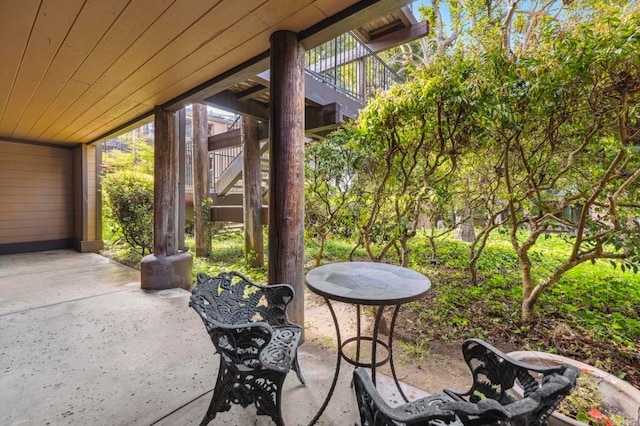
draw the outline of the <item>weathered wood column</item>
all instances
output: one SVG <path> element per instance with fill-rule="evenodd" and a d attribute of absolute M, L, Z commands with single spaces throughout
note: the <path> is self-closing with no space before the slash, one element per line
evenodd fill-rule
<path fill-rule="evenodd" d="M 271 35 L 270 66 L 271 71 L 270 88 L 271 99 L 270 112 L 270 145 L 269 234 L 268 277 L 269 283 L 287 283 L 293 286 L 297 295 L 289 307 L 289 314 L 293 321 L 304 326 L 304 119 L 304 51 L 298 43 L 296 33 L 288 31 L 277 31 Z"/>
<path fill-rule="evenodd" d="M 210 196 L 209 179 L 209 162 L 208 139 L 207 114 L 207 106 L 195 102 L 192 106 L 193 140 L 193 190 L 195 245 L 195 255 L 199 257 L 209 255 L 211 250 L 210 223 L 208 219 L 210 213 L 205 205 L 206 199 Z"/>
<path fill-rule="evenodd" d="M 259 267 L 264 265 L 264 248 L 262 226 L 262 179 L 260 145 L 258 134 L 258 122 L 254 119 L 243 116 L 241 126 L 241 139 L 243 154 L 244 215 L 245 241 L 245 256 L 252 266 Z"/>
<path fill-rule="evenodd" d="M 191 288 L 191 275 L 192 259 L 190 254 L 177 252 L 178 220 L 178 146 L 176 134 L 176 118 L 175 113 L 163 110 L 157 105 L 155 109 L 154 162 L 154 253 L 143 258 L 141 262 L 141 288 L 146 289 L 162 289 L 178 287 Z"/>

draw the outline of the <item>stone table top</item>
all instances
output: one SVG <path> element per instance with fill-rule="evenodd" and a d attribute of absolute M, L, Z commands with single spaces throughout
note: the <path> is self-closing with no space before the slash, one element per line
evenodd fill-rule
<path fill-rule="evenodd" d="M 419 299 L 429 291 L 431 286 L 430 280 L 419 272 L 402 267 L 383 263 L 365 262 L 342 262 L 324 265 L 313 269 L 307 273 L 306 278 L 307 285 L 311 291 L 329 299 L 353 304 L 374 305 L 396 305 Z"/>

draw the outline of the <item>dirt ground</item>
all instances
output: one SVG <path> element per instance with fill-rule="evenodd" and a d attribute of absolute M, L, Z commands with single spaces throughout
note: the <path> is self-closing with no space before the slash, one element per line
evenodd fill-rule
<path fill-rule="evenodd" d="M 465 391 L 471 386 L 471 374 L 462 357 L 460 346 L 441 343 L 433 343 L 412 349 L 408 348 L 396 339 L 393 346 L 394 363 L 399 380 L 431 393 L 438 392 L 447 387 L 460 391 Z M 334 325 L 329 308 L 325 304 L 324 299 L 306 290 L 305 295 L 305 340 L 335 352 L 337 339 Z M 356 311 L 354 306 L 337 302 L 331 302 L 339 322 L 342 341 L 356 335 Z M 362 323 L 363 329 L 368 330 L 364 335 L 371 336 L 373 320 L 372 315 L 362 315 L 367 319 Z M 379 368 L 380 373 L 392 375 L 388 364 Z M 378 351 L 378 359 L 386 355 L 383 348 Z M 355 344 L 347 346 L 346 350 L 355 350 Z M 384 335 L 381 340 L 386 341 L 388 336 Z"/>

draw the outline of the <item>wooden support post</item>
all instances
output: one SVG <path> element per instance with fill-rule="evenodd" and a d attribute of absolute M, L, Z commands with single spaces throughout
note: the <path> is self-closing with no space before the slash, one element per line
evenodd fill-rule
<path fill-rule="evenodd" d="M 177 185 L 177 175 L 178 159 L 175 134 L 175 113 L 162 110 L 158 105 L 155 110 L 154 165 L 154 254 L 162 256 L 169 256 L 176 253 L 176 246 L 177 228 L 176 219 L 177 215 L 176 204 L 177 195 L 176 191 Z"/>
<path fill-rule="evenodd" d="M 262 188 L 261 181 L 262 176 L 260 158 L 260 145 L 258 135 L 258 121 L 249 117 L 242 117 L 241 136 L 243 152 L 244 218 L 245 246 L 245 257 L 255 267 L 260 267 L 264 265 L 264 251 L 262 225 Z"/>
<path fill-rule="evenodd" d="M 368 80 L 366 62 L 366 58 L 360 58 L 356 60 L 356 71 L 357 85 L 358 95 L 362 99 L 366 99 L 367 92 L 367 88 Z"/>
<path fill-rule="evenodd" d="M 179 167 L 178 174 L 178 198 L 177 202 L 178 208 L 178 225 L 177 223 L 178 232 L 177 247 L 179 251 L 188 251 L 185 242 L 185 225 L 186 203 L 185 196 L 186 174 L 186 108 L 183 108 L 178 111 L 178 163 Z"/>
<path fill-rule="evenodd" d="M 207 106 L 195 102 L 192 106 L 193 130 L 193 178 L 194 212 L 195 250 L 196 256 L 201 257 L 209 256 L 211 249 L 210 224 L 208 219 L 209 215 L 209 207 L 206 201 L 209 196 L 209 163 L 208 140 L 207 113 Z"/>
<path fill-rule="evenodd" d="M 154 170 L 154 253 L 144 257 L 141 261 L 141 288 L 146 289 L 163 289 L 177 287 L 190 288 L 192 280 L 191 274 L 192 260 L 188 253 L 177 253 L 178 235 L 178 150 L 175 113 L 162 110 L 160 106 L 155 107 Z"/>
<path fill-rule="evenodd" d="M 271 37 L 270 121 L 269 237 L 268 276 L 269 283 L 287 283 L 293 286 L 296 292 L 296 296 L 289 306 L 289 313 L 293 321 L 304 326 L 304 126 L 304 51 L 297 41 L 296 33 L 288 31 L 276 31 Z"/>

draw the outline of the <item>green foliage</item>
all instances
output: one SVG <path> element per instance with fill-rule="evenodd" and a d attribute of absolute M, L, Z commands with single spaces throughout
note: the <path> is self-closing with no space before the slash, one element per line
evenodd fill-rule
<path fill-rule="evenodd" d="M 568 272 L 563 279 L 539 300 L 541 319 L 534 323 L 522 323 L 518 311 L 521 295 L 519 266 L 507 235 L 495 233 L 491 236 L 478 264 L 482 280 L 476 285 L 470 285 L 466 265 L 468 258 L 468 244 L 449 238 L 439 241 L 438 257 L 442 263 L 430 266 L 424 256 L 418 254 L 428 246 L 428 241 L 419 235 L 412 243 L 411 268 L 421 271 L 432 279 L 433 287 L 429 299 L 408 304 L 408 309 L 413 313 L 407 318 L 410 337 L 417 340 L 440 340 L 458 342 L 464 338 L 483 336 L 493 341 L 510 341 L 514 346 L 561 353 L 596 365 L 603 369 L 627 378 L 634 383 L 640 383 L 640 365 L 637 359 L 640 342 L 640 275 L 614 268 L 606 262 L 584 263 Z M 535 267 L 535 276 L 546 276 L 565 258 L 571 245 L 560 235 L 551 235 L 536 245 L 535 257 L 540 260 Z"/>
<path fill-rule="evenodd" d="M 113 171 L 130 170 L 152 175 L 153 173 L 154 155 L 153 146 L 148 143 L 145 139 L 131 136 L 131 134 L 127 134 L 120 137 L 123 143 L 123 149 L 114 149 L 108 150 L 103 153 L 103 162 L 106 163 L 109 171 Z"/>
<path fill-rule="evenodd" d="M 105 175 L 102 182 L 105 194 L 105 201 L 109 208 L 111 216 L 120 229 L 125 240 L 130 246 L 139 248 L 143 256 L 146 251 L 151 252 L 153 241 L 153 202 L 154 198 L 153 179 L 150 175 L 135 171 L 122 170 Z"/>
<path fill-rule="evenodd" d="M 212 240 L 211 253 L 209 257 L 194 257 L 194 283 L 196 272 L 204 272 L 210 275 L 216 275 L 220 273 L 232 270 L 237 271 L 245 275 L 257 283 L 263 284 L 267 282 L 267 271 L 266 267 L 252 267 L 250 258 L 246 258 L 244 252 L 244 236 L 240 233 L 232 233 L 228 234 L 218 234 Z M 187 240 L 186 243 L 192 253 L 194 244 L 193 240 Z"/>
<path fill-rule="evenodd" d="M 378 261 L 392 256 L 391 251 L 396 252 L 402 264 L 407 264 L 407 242 L 415 236 L 420 217 L 426 209 L 435 216 L 444 210 L 443 203 L 451 198 L 446 196 L 446 188 L 456 166 L 457 159 L 470 145 L 469 135 L 473 124 L 469 119 L 469 103 L 464 83 L 468 78 L 468 65 L 461 56 L 451 59 L 444 58 L 426 71 L 422 78 L 413 79 L 375 97 L 361 113 L 354 125 L 346 127 L 338 136 L 347 148 L 354 150 L 359 159 L 359 165 L 351 176 L 354 208 L 358 245 L 362 244 L 371 260 Z M 448 72 L 451 66 L 457 67 L 455 72 Z"/>
<path fill-rule="evenodd" d="M 468 40 L 452 50 L 435 55 L 424 69 L 416 71 L 412 79 L 375 98 L 342 137 L 362 158 L 352 180 L 357 200 L 355 227 L 357 233 L 356 246 L 363 245 L 371 261 L 398 260 L 403 266 L 409 262 L 409 239 L 416 237 L 419 217 L 426 215 L 431 219 L 457 217 L 449 223 L 480 218 L 484 224 L 470 248 L 467 263 L 474 283 L 489 234 L 504 228 L 513 251 L 504 267 L 517 267 L 521 289 L 521 316 L 532 321 L 537 300 L 570 271 L 585 262 L 609 259 L 625 270 L 640 270 L 640 226 L 638 222 L 640 169 L 639 143 L 640 79 L 640 9 L 593 1 L 581 1 L 566 8 L 562 22 L 542 13 L 535 23 L 526 13 L 514 21 L 494 2 L 471 2 L 465 5 L 449 0 L 455 23 L 461 29 L 467 19 L 478 42 L 472 47 Z M 564 256 L 554 258 L 552 266 L 536 249 L 548 233 L 562 231 L 570 244 Z M 431 21 L 440 19 L 435 8 L 432 13 L 422 12 Z M 439 251 L 432 236 L 431 251 Z"/>
<path fill-rule="evenodd" d="M 630 424 L 624 417 L 616 414 L 609 414 L 603 406 L 601 400 L 601 395 L 597 385 L 587 373 L 583 372 L 578 378 L 576 387 L 558 406 L 557 411 L 571 418 L 576 419 L 585 424 L 596 426 L 605 426 L 609 425 L 626 426 Z"/>
<path fill-rule="evenodd" d="M 352 236 L 354 227 L 356 206 L 358 201 L 354 194 L 357 190 L 353 185 L 353 179 L 360 164 L 360 157 L 356 151 L 346 145 L 345 136 L 347 132 L 342 131 L 337 133 L 331 138 L 324 142 L 310 144 L 305 150 L 306 165 L 305 174 L 305 221 L 306 237 L 318 247 L 316 258 L 316 266 L 320 265 L 324 252 L 324 246 L 331 235 Z"/>

